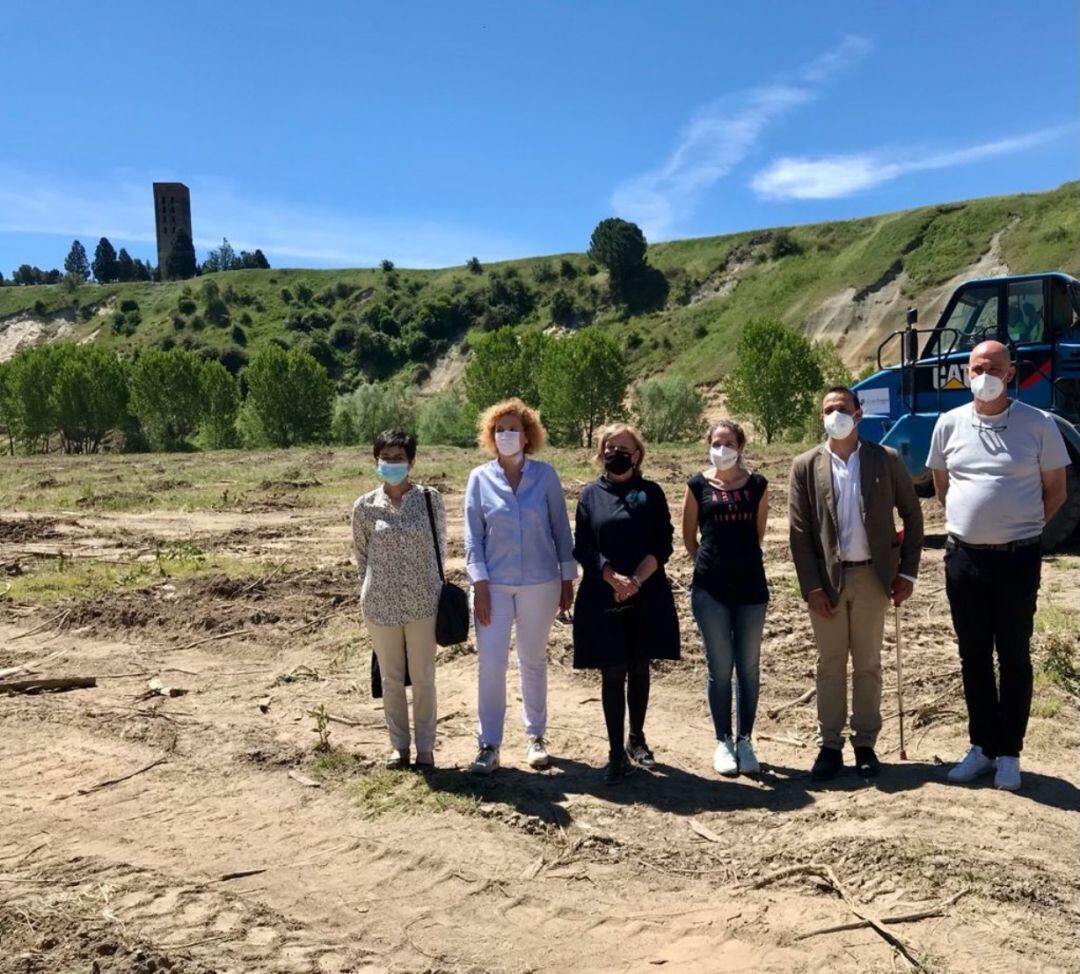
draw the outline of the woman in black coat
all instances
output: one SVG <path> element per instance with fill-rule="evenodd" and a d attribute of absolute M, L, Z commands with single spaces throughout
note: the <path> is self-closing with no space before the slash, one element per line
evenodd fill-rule
<path fill-rule="evenodd" d="M 645 738 L 644 725 L 649 695 L 649 664 L 652 659 L 680 659 L 679 621 L 664 566 L 672 554 L 673 528 L 665 495 L 660 485 L 642 478 L 639 472 L 645 451 L 640 434 L 633 428 L 620 423 L 602 431 L 597 457 L 605 473 L 582 490 L 576 512 L 575 557 L 584 569 L 574 611 L 574 668 L 600 668 L 602 675 L 602 702 L 611 751 L 604 781 L 615 784 L 630 771 L 630 759 L 645 767 L 656 763 Z M 624 746 L 624 725 L 628 708 L 630 729 L 628 744 Z"/>

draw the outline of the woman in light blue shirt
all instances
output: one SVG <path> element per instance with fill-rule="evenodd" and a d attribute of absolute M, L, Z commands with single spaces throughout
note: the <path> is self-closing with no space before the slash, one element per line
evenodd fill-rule
<path fill-rule="evenodd" d="M 573 540 L 561 483 L 553 466 L 530 458 L 544 443 L 545 431 L 536 412 L 517 398 L 494 404 L 479 419 L 479 444 L 496 458 L 470 472 L 465 498 L 465 543 L 467 571 L 471 582 L 478 660 L 478 753 L 470 770 L 486 775 L 498 768 L 506 708 L 506 675 L 512 631 L 517 645 L 525 728 L 529 743 L 526 759 L 531 768 L 545 768 L 549 760 L 544 739 L 547 719 L 547 643 L 556 612 L 571 608 L 577 566 L 573 554 Z"/>

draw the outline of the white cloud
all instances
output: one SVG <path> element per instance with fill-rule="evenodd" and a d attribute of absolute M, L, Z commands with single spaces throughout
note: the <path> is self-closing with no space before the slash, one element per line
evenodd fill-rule
<path fill-rule="evenodd" d="M 639 224 L 651 240 L 670 236 L 678 223 L 692 212 L 703 192 L 731 171 L 755 145 L 768 125 L 792 109 L 817 97 L 823 85 L 870 51 L 872 45 L 864 38 L 850 34 L 838 46 L 797 71 L 798 83 L 781 83 L 760 87 L 724 98 L 698 110 L 681 132 L 677 143 L 661 166 L 626 180 L 612 194 L 612 205 L 616 213 Z"/>
<path fill-rule="evenodd" d="M 848 196 L 893 180 L 912 172 L 950 168 L 980 161 L 989 158 L 1023 151 L 1053 140 L 1072 130 L 1075 126 L 1067 125 L 974 145 L 946 152 L 904 159 L 879 151 L 813 158 L 801 157 L 783 157 L 773 162 L 752 178 L 751 185 L 760 198 L 779 201 L 801 199 L 830 199 Z"/>
<path fill-rule="evenodd" d="M 293 260 L 330 266 L 372 266 L 387 257 L 406 267 L 438 267 L 462 263 L 473 255 L 487 261 L 531 252 L 527 244 L 480 228 L 408 219 L 371 218 L 275 201 L 244 198 L 229 186 L 205 180 L 187 179 L 192 195 L 192 217 L 196 246 L 202 251 L 219 245 L 225 236 L 237 250 L 261 248 L 276 265 Z M 108 183 L 47 181 L 18 171 L 0 168 L 0 231 L 82 238 L 85 246 L 101 237 L 153 246 L 155 242 L 151 177 L 134 178 L 130 175 Z"/>

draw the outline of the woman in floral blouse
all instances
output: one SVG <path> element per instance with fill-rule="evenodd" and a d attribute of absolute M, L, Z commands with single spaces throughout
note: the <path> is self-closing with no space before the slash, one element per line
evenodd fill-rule
<path fill-rule="evenodd" d="M 384 712 L 393 751 L 385 765 L 391 769 L 404 769 L 410 764 L 410 732 L 405 687 L 406 662 L 412 685 L 417 767 L 433 768 L 436 725 L 435 658 L 436 654 L 435 624 L 441 583 L 433 546 L 438 543 L 444 563 L 447 549 L 445 513 L 440 493 L 413 483 L 409 477 L 417 454 L 415 436 L 397 429 L 378 434 L 372 449 L 381 486 L 357 499 L 352 511 L 352 534 L 361 588 L 361 608 L 381 670 Z M 437 541 L 432 537 L 427 500 L 434 515 Z"/>

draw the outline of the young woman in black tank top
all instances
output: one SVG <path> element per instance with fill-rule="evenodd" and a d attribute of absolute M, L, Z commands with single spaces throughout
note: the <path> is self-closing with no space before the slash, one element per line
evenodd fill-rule
<path fill-rule="evenodd" d="M 707 693 L 717 741 L 713 767 L 720 774 L 755 773 L 760 769 L 750 740 L 758 702 L 760 648 L 768 597 L 761 546 L 768 514 L 767 480 L 760 474 L 748 472 L 741 459 L 747 438 L 739 425 L 729 420 L 721 420 L 709 428 L 707 438 L 712 466 L 688 480 L 683 509 L 683 538 L 695 565 L 690 602 L 703 639 L 708 667 Z M 732 735 L 732 671 L 737 677 L 737 738 Z"/>

